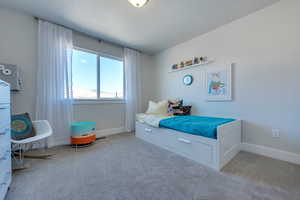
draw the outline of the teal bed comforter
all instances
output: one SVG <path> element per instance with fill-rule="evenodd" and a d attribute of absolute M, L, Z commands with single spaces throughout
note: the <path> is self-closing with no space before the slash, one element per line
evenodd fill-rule
<path fill-rule="evenodd" d="M 231 122 L 236 120 L 235 119 L 217 118 L 212 117 L 194 116 L 177 116 L 175 117 L 167 118 L 160 121 L 159 126 L 159 127 L 164 128 L 172 129 L 174 130 L 183 132 L 194 135 L 198 135 L 214 139 L 217 139 L 217 127 L 226 123 L 227 123 Z"/>

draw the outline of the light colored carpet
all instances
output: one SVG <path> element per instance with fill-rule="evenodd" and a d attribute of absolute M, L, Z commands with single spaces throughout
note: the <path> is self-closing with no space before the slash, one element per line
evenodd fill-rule
<path fill-rule="evenodd" d="M 71 147 L 61 147 L 50 150 L 58 154 L 50 160 L 30 160 L 32 167 L 22 172 L 15 173 L 11 187 L 6 200 L 261 200 L 287 200 L 300 199 L 300 166 L 259 156 L 253 154 L 242 152 L 220 173 L 177 155 L 164 150 L 135 138 L 132 134 L 123 134 L 110 137 L 88 148 L 80 149 L 77 153 Z"/>

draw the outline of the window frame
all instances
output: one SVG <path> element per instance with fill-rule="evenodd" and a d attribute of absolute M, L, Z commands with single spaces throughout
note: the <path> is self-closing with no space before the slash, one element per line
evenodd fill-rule
<path fill-rule="evenodd" d="M 74 45 L 73 50 L 74 50 L 90 53 L 97 55 L 97 99 L 82 99 L 74 98 L 74 104 L 93 104 L 112 103 L 125 103 L 125 93 L 126 95 L 125 86 L 125 72 L 124 59 L 119 57 L 114 56 L 100 52 L 75 46 Z M 101 89 L 100 80 L 100 66 L 101 68 L 100 62 L 100 58 L 103 57 L 108 58 L 120 61 L 123 63 L 123 98 L 106 98 L 100 97 L 100 87 Z M 73 82 L 72 84 L 72 89 L 73 87 Z"/>

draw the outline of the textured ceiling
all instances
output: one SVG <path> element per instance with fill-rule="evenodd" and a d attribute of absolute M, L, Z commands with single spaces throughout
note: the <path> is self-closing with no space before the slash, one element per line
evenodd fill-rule
<path fill-rule="evenodd" d="M 127 0 L 0 0 L 0 6 L 3 7 L 13 8 L 44 19 L 58 23 L 99 38 L 134 48 L 150 54 L 153 54 L 207 32 L 212 30 L 222 25 L 247 15 L 272 4 L 280 0 L 151 0 L 144 8 L 136 8 L 129 4 Z"/>

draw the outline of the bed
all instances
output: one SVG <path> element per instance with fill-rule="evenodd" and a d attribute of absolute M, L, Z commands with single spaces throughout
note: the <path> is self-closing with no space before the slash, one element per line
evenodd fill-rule
<path fill-rule="evenodd" d="M 240 151 L 241 143 L 241 120 L 218 118 L 198 116 L 184 116 L 176 117 L 157 115 L 138 114 L 136 122 L 136 137 L 170 151 L 195 161 L 199 163 L 215 169 L 219 171 Z"/>

